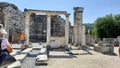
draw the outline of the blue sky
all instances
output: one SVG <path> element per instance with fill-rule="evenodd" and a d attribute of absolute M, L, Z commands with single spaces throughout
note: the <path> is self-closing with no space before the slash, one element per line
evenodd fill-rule
<path fill-rule="evenodd" d="M 71 14 L 70 17 L 70 22 L 73 23 L 73 18 L 74 14 L 73 16 L 74 12 L 73 7 L 82 7 L 84 8 L 83 17 L 83 23 L 94 23 L 94 22 L 98 17 L 102 17 L 108 14 L 120 14 L 120 0 L 0 0 L 0 2 L 7 2 L 15 4 L 21 11 L 24 11 L 24 8 L 31 9 L 45 10 L 49 10 L 62 11 L 66 11 Z"/>

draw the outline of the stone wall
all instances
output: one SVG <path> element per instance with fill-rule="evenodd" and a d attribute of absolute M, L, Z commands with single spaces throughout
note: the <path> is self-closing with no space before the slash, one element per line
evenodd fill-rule
<path fill-rule="evenodd" d="M 94 37 L 91 35 L 86 35 L 86 44 L 89 45 L 94 45 L 95 43 L 95 37 Z"/>
<path fill-rule="evenodd" d="M 46 37 L 47 31 L 46 33 L 47 29 L 47 15 L 41 15 L 31 14 L 30 29 L 30 41 L 35 42 L 41 42 L 39 41 L 44 42 L 46 42 Z M 51 18 L 51 36 L 56 37 L 63 37 L 65 34 L 65 20 L 58 15 L 52 15 Z"/>
<path fill-rule="evenodd" d="M 35 42 L 40 42 L 40 41 L 42 42 L 46 42 L 46 36 L 47 32 L 46 34 L 47 28 L 47 24 L 46 26 L 47 22 L 47 16 L 45 15 L 37 15 L 33 14 L 31 15 L 30 26 L 30 41 Z"/>
<path fill-rule="evenodd" d="M 55 36 L 56 38 L 56 36 L 61 37 L 65 35 L 65 20 L 58 15 L 53 15 L 51 18 L 51 36 Z"/>
<path fill-rule="evenodd" d="M 65 37 L 50 37 L 50 47 L 53 48 L 65 47 Z"/>
<path fill-rule="evenodd" d="M 98 43 L 100 45 L 108 43 L 109 44 L 113 44 L 114 46 L 118 46 L 119 44 L 117 38 L 102 38 L 104 39 L 100 38 L 95 38 L 94 36 L 90 35 L 86 35 L 86 43 L 89 45 L 95 45 L 93 44 Z"/>

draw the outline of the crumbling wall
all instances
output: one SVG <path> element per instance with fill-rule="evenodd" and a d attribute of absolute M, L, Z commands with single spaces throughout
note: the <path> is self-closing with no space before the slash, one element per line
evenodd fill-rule
<path fill-rule="evenodd" d="M 30 21 L 30 41 L 35 42 L 40 42 L 38 41 L 45 42 L 46 42 L 47 31 L 46 33 L 47 29 L 47 15 L 41 15 L 31 14 Z M 65 34 L 65 20 L 58 15 L 52 15 L 51 18 L 51 36 L 58 37 L 63 37 Z"/>

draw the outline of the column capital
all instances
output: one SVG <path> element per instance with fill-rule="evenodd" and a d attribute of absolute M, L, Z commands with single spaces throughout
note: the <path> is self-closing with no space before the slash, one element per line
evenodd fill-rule
<path fill-rule="evenodd" d="M 81 12 L 82 13 L 84 9 L 83 7 L 75 7 L 73 8 L 75 12 Z"/>
<path fill-rule="evenodd" d="M 53 14 L 48 13 L 47 16 L 49 17 Z"/>
<path fill-rule="evenodd" d="M 25 14 L 29 16 L 33 13 L 32 12 L 26 11 Z"/>
<path fill-rule="evenodd" d="M 64 15 L 67 17 L 69 17 L 70 14 L 69 13 Z"/>

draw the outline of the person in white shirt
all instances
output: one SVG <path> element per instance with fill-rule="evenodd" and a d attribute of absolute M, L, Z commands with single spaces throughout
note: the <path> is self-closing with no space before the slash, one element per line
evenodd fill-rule
<path fill-rule="evenodd" d="M 0 23 L 0 64 L 4 63 L 4 61 L 8 61 L 8 59 L 13 60 L 15 60 L 14 57 L 13 57 L 10 55 L 8 54 L 10 53 L 14 50 L 13 49 L 10 43 L 9 43 L 7 39 L 3 38 L 3 35 L 6 34 L 7 34 L 7 33 L 3 27 L 2 23 L 1 25 Z"/>

